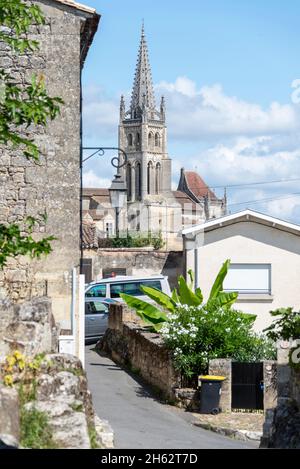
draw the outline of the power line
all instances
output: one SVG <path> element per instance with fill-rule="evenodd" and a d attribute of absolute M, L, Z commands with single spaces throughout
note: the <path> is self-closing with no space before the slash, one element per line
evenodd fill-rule
<path fill-rule="evenodd" d="M 257 199 L 250 201 L 246 201 L 232 204 L 228 205 L 228 207 L 244 205 L 249 204 L 255 204 L 260 203 L 287 199 L 295 197 L 300 196 L 300 195 L 299 191 L 298 193 L 294 193 L 286 196 L 280 197 L 276 197 L 261 199 Z"/>
<path fill-rule="evenodd" d="M 297 179 L 285 179 L 269 181 L 256 182 L 227 185 L 226 184 L 217 186 L 206 186 L 207 187 L 211 189 L 227 188 L 231 188 L 247 186 L 251 186 L 266 185 L 282 183 L 295 182 L 299 182 L 300 178 L 295 178 Z M 205 188 L 206 187 L 204 186 L 201 188 Z"/>

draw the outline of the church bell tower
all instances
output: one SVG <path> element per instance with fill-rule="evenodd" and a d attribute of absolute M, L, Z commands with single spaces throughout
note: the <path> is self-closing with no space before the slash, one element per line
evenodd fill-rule
<path fill-rule="evenodd" d="M 167 136 L 165 102 L 164 97 L 161 98 L 160 109 L 156 108 L 155 98 L 152 80 L 151 69 L 148 54 L 148 49 L 143 25 L 130 107 L 127 112 L 124 96 L 121 97 L 120 110 L 119 141 L 119 146 L 125 150 L 128 156 L 128 162 L 126 170 L 126 177 L 129 203 L 139 201 L 154 200 L 163 195 L 171 192 L 171 161 L 167 152 Z"/>

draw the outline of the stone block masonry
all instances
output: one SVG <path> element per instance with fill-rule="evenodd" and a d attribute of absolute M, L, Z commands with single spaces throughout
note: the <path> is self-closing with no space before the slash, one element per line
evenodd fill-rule
<path fill-rule="evenodd" d="M 22 301 L 36 295 L 48 294 L 52 299 L 55 318 L 59 321 L 69 318 L 70 306 L 70 282 L 68 276 L 72 268 L 80 265 L 80 156 L 81 138 L 80 134 L 81 116 L 81 72 L 83 61 L 98 25 L 99 17 L 90 10 L 79 9 L 73 6 L 51 0 L 36 0 L 46 16 L 46 24 L 31 27 L 30 38 L 39 41 L 39 50 L 15 56 L 5 44 L 0 44 L 0 68 L 5 68 L 16 80 L 19 85 L 30 83 L 33 73 L 45 77 L 47 90 L 50 96 L 60 96 L 65 103 L 61 108 L 61 115 L 44 129 L 35 127 L 26 129 L 26 134 L 35 140 L 40 150 L 40 158 L 38 163 L 26 160 L 20 149 L 0 148 L 0 223 L 20 223 L 28 216 L 38 217 L 40 213 L 48 215 L 47 222 L 36 227 L 35 235 L 38 239 L 45 236 L 53 235 L 57 238 L 53 243 L 53 253 L 42 261 L 32 262 L 24 258 L 11 261 L 0 277 L 0 298 L 8 297 L 16 301 Z"/>
<path fill-rule="evenodd" d="M 172 400 L 176 400 L 175 390 L 180 387 L 181 381 L 180 374 L 175 370 L 171 355 L 165 346 L 160 335 L 148 332 L 145 328 L 142 327 L 139 320 L 134 313 L 122 305 L 110 305 L 110 311 L 109 328 L 103 339 L 99 343 L 97 347 L 101 350 L 109 354 L 114 360 L 122 365 L 129 367 L 148 383 L 156 389 L 161 391 L 164 397 Z"/>

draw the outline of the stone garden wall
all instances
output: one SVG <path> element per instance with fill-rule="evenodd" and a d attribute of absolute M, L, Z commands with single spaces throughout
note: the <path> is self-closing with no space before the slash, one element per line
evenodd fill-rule
<path fill-rule="evenodd" d="M 122 326 L 118 325 L 117 329 L 109 329 L 97 346 L 100 351 L 108 353 L 114 361 L 130 368 L 148 383 L 162 393 L 165 398 L 172 400 L 176 399 L 175 393 L 175 389 L 180 387 L 181 378 L 174 368 L 172 359 L 160 336 L 149 332 L 144 329 L 137 323 L 129 322 L 125 322 Z M 113 306 L 109 307 L 113 310 Z"/>
<path fill-rule="evenodd" d="M 289 349 L 284 342 L 278 350 L 277 382 L 278 384 L 278 400 L 277 407 L 268 411 L 266 417 L 263 437 L 261 443 L 262 448 L 296 449 L 300 449 L 300 370 L 293 369 L 289 365 Z"/>
<path fill-rule="evenodd" d="M 56 325 L 52 312 L 51 300 L 45 296 L 40 298 L 36 298 L 21 305 L 11 303 L 7 300 L 0 301 L 0 362 L 7 355 L 14 350 L 18 350 L 28 356 L 33 356 L 39 353 L 58 352 L 58 337 L 59 331 Z"/>

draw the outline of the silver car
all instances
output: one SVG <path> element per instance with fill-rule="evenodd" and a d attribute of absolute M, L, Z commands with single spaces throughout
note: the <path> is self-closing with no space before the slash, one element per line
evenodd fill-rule
<path fill-rule="evenodd" d="M 114 303 L 108 299 L 107 301 L 97 298 L 86 298 L 85 303 L 85 340 L 96 340 L 105 334 L 106 330 L 108 326 L 108 322 L 109 304 Z"/>

